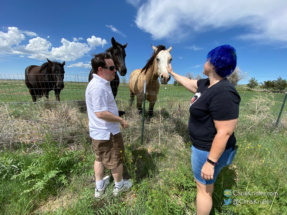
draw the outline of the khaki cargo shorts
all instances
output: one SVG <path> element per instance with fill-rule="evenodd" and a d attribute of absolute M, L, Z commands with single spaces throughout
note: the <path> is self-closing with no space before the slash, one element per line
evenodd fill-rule
<path fill-rule="evenodd" d="M 113 169 L 117 167 L 122 163 L 123 163 L 124 157 L 124 147 L 123 138 L 121 133 L 115 134 L 117 135 L 112 135 L 112 133 L 110 133 L 110 139 L 108 140 L 96 140 L 92 139 L 92 143 L 94 151 L 95 151 L 96 161 L 101 162 L 107 170 L 108 169 Z"/>

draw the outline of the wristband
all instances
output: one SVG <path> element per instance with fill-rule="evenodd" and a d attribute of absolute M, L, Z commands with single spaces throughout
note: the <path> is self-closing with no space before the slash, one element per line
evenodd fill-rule
<path fill-rule="evenodd" d="M 213 165 L 218 165 L 218 162 L 215 162 L 211 160 L 208 158 L 207 157 L 207 162 L 208 162 Z"/>

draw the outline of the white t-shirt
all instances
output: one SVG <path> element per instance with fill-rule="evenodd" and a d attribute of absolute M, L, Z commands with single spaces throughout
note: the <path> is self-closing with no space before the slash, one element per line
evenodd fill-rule
<path fill-rule="evenodd" d="M 110 140 L 110 132 L 114 135 L 120 132 L 119 126 L 119 122 L 109 122 L 104 120 L 97 117 L 95 113 L 97 112 L 108 111 L 117 116 L 118 116 L 118 109 L 111 89 L 110 82 L 102 78 L 95 74 L 93 74 L 93 79 L 89 83 L 86 89 L 85 96 L 86 103 L 89 121 L 89 127 L 90 137 L 96 140 Z"/>

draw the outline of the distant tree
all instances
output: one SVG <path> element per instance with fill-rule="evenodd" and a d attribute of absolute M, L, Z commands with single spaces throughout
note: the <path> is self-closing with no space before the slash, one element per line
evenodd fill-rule
<path fill-rule="evenodd" d="M 203 79 L 202 78 L 200 74 L 196 74 L 198 75 L 194 78 L 197 80 Z"/>
<path fill-rule="evenodd" d="M 280 76 L 278 79 L 274 81 L 274 88 L 279 90 L 281 92 L 287 87 L 287 83 L 286 79 L 282 79 Z"/>
<path fill-rule="evenodd" d="M 186 72 L 188 73 L 185 74 L 185 78 L 186 77 L 190 79 L 194 79 L 194 77 L 193 73 Z"/>
<path fill-rule="evenodd" d="M 182 86 L 179 82 L 175 80 L 174 82 L 174 86 Z"/>
<path fill-rule="evenodd" d="M 122 78 L 122 84 L 125 85 L 126 85 L 127 81 L 126 82 L 126 77 L 124 75 Z"/>
<path fill-rule="evenodd" d="M 267 81 L 263 81 L 265 82 L 260 84 L 262 85 L 260 86 L 261 88 L 269 90 L 270 89 L 274 88 L 274 81 L 269 80 Z"/>
<path fill-rule="evenodd" d="M 246 78 L 247 72 L 245 74 L 241 69 L 240 71 L 239 67 L 236 67 L 232 74 L 227 77 L 227 78 L 234 86 L 238 86 L 237 85 L 240 80 L 244 80 Z"/>
<path fill-rule="evenodd" d="M 257 85 L 258 87 L 258 83 L 256 79 L 255 78 L 251 78 L 249 81 L 249 84 L 248 82 L 247 86 L 252 89 L 256 87 Z"/>

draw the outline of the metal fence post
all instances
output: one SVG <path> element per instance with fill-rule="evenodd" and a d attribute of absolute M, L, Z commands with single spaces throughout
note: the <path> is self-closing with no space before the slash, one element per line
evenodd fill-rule
<path fill-rule="evenodd" d="M 284 107 L 287 96 L 287 92 L 286 92 L 284 100 L 279 114 L 276 124 L 276 126 L 278 126 L 279 120 Z"/>
<path fill-rule="evenodd" d="M 143 137 L 144 127 L 144 123 L 145 109 L 145 104 L 146 90 L 146 82 L 145 80 L 144 87 L 144 95 L 143 102 L 142 117 L 142 123 L 141 138 L 141 144 L 143 144 Z"/>

